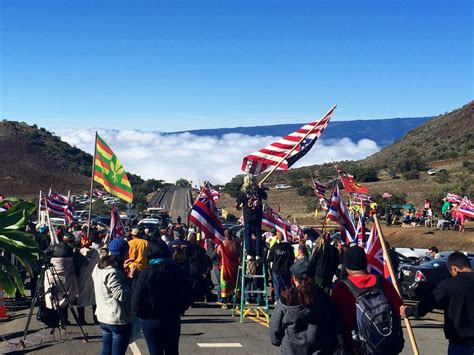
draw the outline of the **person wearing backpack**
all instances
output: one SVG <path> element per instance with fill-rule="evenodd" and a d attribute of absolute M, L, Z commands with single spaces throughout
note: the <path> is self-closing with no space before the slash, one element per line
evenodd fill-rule
<path fill-rule="evenodd" d="M 190 272 L 190 261 L 191 251 L 192 247 L 190 243 L 184 239 L 184 234 L 181 229 L 174 229 L 173 234 L 174 239 L 168 244 L 172 260 L 179 266 L 183 268 L 189 275 Z"/>
<path fill-rule="evenodd" d="M 315 285 L 314 280 L 310 273 L 310 262 L 304 259 L 294 263 L 291 267 L 292 279 L 295 286 L 283 291 L 270 318 L 270 338 L 273 345 L 280 347 L 280 353 L 286 355 L 322 354 L 327 355 L 332 354 L 338 346 L 338 335 L 340 331 L 340 318 L 331 299 L 325 292 Z"/>
<path fill-rule="evenodd" d="M 352 246 L 346 250 L 344 258 L 344 266 L 347 272 L 348 277 L 337 282 L 332 292 L 331 297 L 342 317 L 343 327 L 342 336 L 347 347 L 356 354 L 384 354 L 388 355 L 401 353 L 404 346 L 403 332 L 401 326 L 400 308 L 403 304 L 402 300 L 391 283 L 381 276 L 372 275 L 367 272 L 367 258 L 364 250 L 358 246 Z"/>

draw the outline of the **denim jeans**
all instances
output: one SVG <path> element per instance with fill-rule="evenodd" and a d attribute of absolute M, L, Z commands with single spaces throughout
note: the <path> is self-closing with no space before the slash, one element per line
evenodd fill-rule
<path fill-rule="evenodd" d="M 290 275 L 281 275 L 273 272 L 272 277 L 273 275 L 273 280 L 274 294 L 275 302 L 280 298 L 280 294 L 282 289 L 286 290 L 290 288 L 291 286 L 291 280 Z"/>
<path fill-rule="evenodd" d="M 102 332 L 102 339 L 103 345 L 101 355 L 122 355 L 126 352 L 129 342 L 130 335 L 131 331 L 131 324 L 119 325 L 115 325 L 100 323 L 100 327 Z"/>
<path fill-rule="evenodd" d="M 470 355 L 474 354 L 474 347 L 467 347 L 455 344 L 450 341 L 449 343 L 448 350 L 448 355 Z"/>
<path fill-rule="evenodd" d="M 215 269 L 214 267 L 214 274 L 217 281 L 217 298 L 218 302 L 222 302 L 221 290 L 220 281 L 220 269 Z"/>
<path fill-rule="evenodd" d="M 147 345 L 149 354 L 152 355 L 163 355 L 161 354 L 172 355 L 179 354 L 179 340 L 181 328 L 181 322 L 179 317 L 173 319 L 159 320 L 161 319 L 141 319 L 140 321 L 142 329 Z"/>
<path fill-rule="evenodd" d="M 262 235 L 261 220 L 256 221 L 244 221 L 244 235 L 245 247 L 247 254 L 253 257 L 258 256 L 262 257 L 263 252 L 262 247 Z M 251 237 L 253 233 L 256 237 L 255 246 L 255 250 Z"/>

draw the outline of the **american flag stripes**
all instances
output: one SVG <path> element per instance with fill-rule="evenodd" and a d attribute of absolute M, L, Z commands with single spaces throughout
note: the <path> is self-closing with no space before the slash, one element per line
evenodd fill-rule
<path fill-rule="evenodd" d="M 271 166 L 277 166 L 281 169 L 286 170 L 292 166 L 295 162 L 306 154 L 314 145 L 324 130 L 327 126 L 336 106 L 333 106 L 323 118 L 318 121 L 308 123 L 296 131 L 257 151 L 244 157 L 242 165 L 242 170 L 247 173 L 254 174 L 259 174 L 263 172 Z M 286 159 L 282 160 L 289 154 Z"/>
<path fill-rule="evenodd" d="M 192 208 L 189 219 L 193 223 L 203 231 L 207 238 L 212 238 L 216 243 L 220 244 L 224 238 L 224 234 L 222 224 L 219 218 L 213 195 L 211 189 L 207 186 L 203 186 L 199 196 Z"/>
<path fill-rule="evenodd" d="M 365 247 L 365 251 L 367 256 L 368 268 L 369 273 L 377 275 L 383 275 L 386 279 L 391 280 L 390 273 L 388 268 L 388 264 L 384 261 L 384 256 L 380 238 L 377 230 L 375 222 L 368 239 Z"/>
<path fill-rule="evenodd" d="M 355 239 L 356 233 L 354 225 L 349 215 L 349 213 L 340 193 L 339 188 L 337 182 L 331 196 L 327 218 L 328 218 L 338 223 L 340 227 L 341 237 L 345 237 L 347 243 L 357 242 Z"/>
<path fill-rule="evenodd" d="M 364 247 L 365 227 L 365 221 L 363 216 L 359 216 L 358 222 L 357 224 L 356 235 L 357 243 L 360 247 Z"/>
<path fill-rule="evenodd" d="M 461 198 L 460 196 L 456 194 L 448 193 L 446 197 L 446 200 L 451 203 L 459 203 L 461 202 Z"/>

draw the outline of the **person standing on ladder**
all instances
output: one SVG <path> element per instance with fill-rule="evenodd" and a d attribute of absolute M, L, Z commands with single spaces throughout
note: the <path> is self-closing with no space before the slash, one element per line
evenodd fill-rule
<path fill-rule="evenodd" d="M 274 295 L 275 305 L 280 296 L 281 291 L 289 289 L 291 286 L 291 274 L 290 269 L 294 262 L 295 255 L 293 247 L 289 243 L 285 241 L 284 236 L 279 229 L 277 232 L 277 242 L 271 247 L 267 261 L 272 262 L 272 276 L 274 291 Z"/>
<path fill-rule="evenodd" d="M 237 210 L 243 210 L 244 224 L 244 235 L 245 249 L 248 261 L 254 258 L 258 261 L 261 259 L 263 254 L 262 237 L 262 230 L 261 226 L 263 214 L 263 205 L 262 200 L 267 200 L 267 195 L 265 190 L 261 184 L 257 184 L 255 178 L 250 175 L 245 175 L 243 185 L 241 190 L 237 196 L 236 201 L 236 206 Z M 251 238 L 252 233 L 256 236 L 255 249 L 252 243 Z"/>

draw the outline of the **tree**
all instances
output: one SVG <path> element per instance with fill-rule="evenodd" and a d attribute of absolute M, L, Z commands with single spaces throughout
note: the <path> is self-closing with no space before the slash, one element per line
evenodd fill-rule
<path fill-rule="evenodd" d="M 191 185 L 189 181 L 183 178 L 181 178 L 177 180 L 175 184 L 176 186 L 186 188 L 191 187 Z"/>
<path fill-rule="evenodd" d="M 92 205 L 92 212 L 93 214 L 102 215 L 107 215 L 110 213 L 110 209 L 109 206 L 106 205 L 102 199 L 97 199 Z"/>
<path fill-rule="evenodd" d="M 406 172 L 424 170 L 426 167 L 426 162 L 419 154 L 412 150 L 407 150 L 409 151 L 404 152 L 403 157 L 401 157 L 395 161 L 395 167 L 398 171 L 402 173 Z"/>
<path fill-rule="evenodd" d="M 243 174 L 239 174 L 232 178 L 231 181 L 224 186 L 226 192 L 228 192 L 231 196 L 232 197 L 236 197 L 238 192 L 241 190 L 243 184 L 244 176 Z"/>
<path fill-rule="evenodd" d="M 449 182 L 449 174 L 447 170 L 443 169 L 442 169 L 435 175 L 434 180 L 437 182 L 443 184 L 441 183 L 445 183 Z"/>
<path fill-rule="evenodd" d="M 0 213 L 0 251 L 14 255 L 28 273 L 32 276 L 37 273 L 40 253 L 38 245 L 34 239 L 34 235 L 24 232 L 23 230 L 27 223 L 30 216 L 36 207 L 30 202 L 19 201 L 21 202 L 14 202 L 12 206 L 6 211 Z M 18 288 L 21 295 L 25 292 L 23 280 L 16 267 L 12 264 L 8 258 L 4 256 L 0 256 L 0 283 L 9 296 L 13 296 Z"/>

